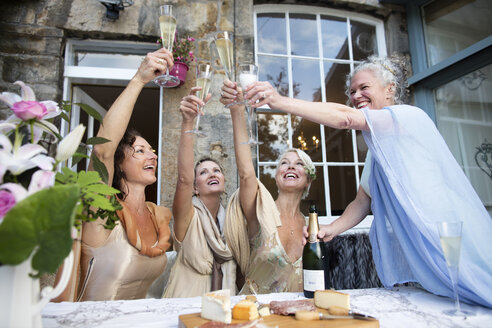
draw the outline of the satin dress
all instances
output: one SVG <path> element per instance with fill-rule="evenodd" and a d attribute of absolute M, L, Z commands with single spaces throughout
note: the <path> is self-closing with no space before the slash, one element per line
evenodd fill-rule
<path fill-rule="evenodd" d="M 99 247 L 92 247 L 84 243 L 82 244 L 80 285 L 77 301 L 96 301 L 119 300 L 138 299 L 145 298 L 148 290 L 153 282 L 163 273 L 167 262 L 167 257 L 165 252 L 160 256 L 151 257 L 141 254 L 139 250 L 129 242 L 126 231 L 120 221 L 116 225 L 103 245 Z M 155 224 L 167 225 L 167 229 L 162 229 L 158 240 L 168 240 L 170 236 L 169 222 L 170 218 L 170 211 L 166 209 L 164 218 L 158 206 L 151 203 L 147 203 Z M 156 220 L 156 213 L 160 213 L 160 217 Z M 167 234 L 161 232 L 168 230 Z"/>

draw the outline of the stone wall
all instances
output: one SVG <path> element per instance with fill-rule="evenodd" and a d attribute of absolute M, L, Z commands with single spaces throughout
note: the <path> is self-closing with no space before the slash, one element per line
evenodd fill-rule
<path fill-rule="evenodd" d="M 97 0 L 19 0 L 1 4 L 0 15 L 0 91 L 20 91 L 12 83 L 17 80 L 22 80 L 33 87 L 39 100 L 51 99 L 61 101 L 63 85 L 64 48 L 67 38 L 81 38 L 154 42 L 159 34 L 157 22 L 157 9 L 160 4 L 171 3 L 175 6 L 175 13 L 178 18 L 178 34 L 196 37 L 197 55 L 199 59 L 216 59 L 211 43 L 217 30 L 232 30 L 235 35 L 235 46 L 236 62 L 253 61 L 253 5 L 271 3 L 313 5 L 359 12 L 375 16 L 385 21 L 388 51 L 408 52 L 404 7 L 393 5 L 382 5 L 376 0 L 364 1 L 360 0 L 306 1 L 294 0 L 278 1 L 227 0 L 136 0 L 134 5 L 120 12 L 119 20 L 112 21 L 105 18 L 106 8 Z M 210 134 L 208 138 L 196 139 L 196 157 L 211 156 L 219 160 L 226 172 L 227 186 L 225 199 L 237 188 L 238 182 L 232 140 L 232 128 L 228 111 L 218 101 L 223 75 L 216 74 L 211 92 L 215 95 L 206 107 L 206 115 L 200 122 L 202 129 Z M 164 90 L 163 148 L 160 155 L 163 160 L 161 204 L 171 206 L 176 179 L 176 158 L 181 118 L 178 109 L 180 100 L 194 84 L 194 68 L 191 67 L 185 84 L 179 88 Z M 6 111 L 0 112 L 0 118 L 5 118 Z"/>

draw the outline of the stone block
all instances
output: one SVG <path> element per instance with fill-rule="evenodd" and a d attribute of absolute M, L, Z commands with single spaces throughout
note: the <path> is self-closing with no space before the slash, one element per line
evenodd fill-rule
<path fill-rule="evenodd" d="M 218 16 L 218 8 L 216 2 L 209 1 L 205 2 L 187 2 L 181 6 L 181 5 L 176 8 L 177 26 L 178 31 L 185 34 L 194 35 L 198 38 L 215 30 Z"/>
<path fill-rule="evenodd" d="M 234 31 L 236 26 L 234 26 L 234 1 L 236 0 L 224 0 L 220 8 L 220 15 L 218 23 L 218 30 Z"/>
<path fill-rule="evenodd" d="M 5 56 L 3 59 L 3 65 L 2 80 L 9 82 L 14 82 L 18 80 L 24 81 L 25 83 L 32 84 L 58 84 L 60 80 L 60 57 L 44 56 L 32 56 L 22 55 L 20 56 Z"/>
<path fill-rule="evenodd" d="M 1 24 L 0 27 L 1 30 L 0 47 L 3 53 L 12 54 L 21 54 L 40 55 L 59 56 L 62 52 L 62 45 L 63 31 L 59 29 L 32 26 L 28 27 L 21 25 L 5 24 Z"/>

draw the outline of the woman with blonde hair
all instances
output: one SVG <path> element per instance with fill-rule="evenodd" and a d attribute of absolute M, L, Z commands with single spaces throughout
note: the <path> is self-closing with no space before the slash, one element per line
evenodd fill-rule
<path fill-rule="evenodd" d="M 206 104 L 195 95 L 201 88 L 196 86 L 181 100 L 180 107 L 182 118 L 181 133 L 178 151 L 178 177 L 173 204 L 174 230 L 173 239 L 177 257 L 172 269 L 168 284 L 164 293 L 163 297 L 186 297 L 199 296 L 211 291 L 221 289 L 229 289 L 232 295 L 236 295 L 236 264 L 229 249 L 224 240 L 223 231 L 225 219 L 225 211 L 221 203 L 221 198 L 225 189 L 225 176 L 219 162 L 211 158 L 202 158 L 194 165 L 194 143 L 195 135 L 186 131 L 193 130 L 193 122 L 199 109 Z M 207 94 L 205 102 L 210 99 L 211 94 Z"/>
<path fill-rule="evenodd" d="M 239 294 L 286 292 L 299 292 L 303 290 L 302 275 L 303 228 L 306 224 L 305 216 L 300 210 L 300 202 L 308 193 L 311 183 L 315 178 L 315 168 L 309 156 L 300 149 L 289 149 L 280 156 L 275 174 L 275 179 L 278 190 L 278 198 L 274 200 L 263 184 L 256 178 L 246 127 L 244 104 L 230 106 L 231 117 L 233 125 L 236 160 L 240 182 L 240 187 L 231 198 L 228 205 L 225 232 L 226 240 L 245 278 L 245 283 Z M 243 95 L 234 82 L 225 80 L 222 89 L 221 101 L 225 106 Z"/>

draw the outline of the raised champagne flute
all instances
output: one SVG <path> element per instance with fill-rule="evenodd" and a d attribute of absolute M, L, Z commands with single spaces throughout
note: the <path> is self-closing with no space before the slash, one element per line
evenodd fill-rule
<path fill-rule="evenodd" d="M 198 63 L 196 66 L 196 86 L 203 88 L 197 92 L 196 96 L 204 101 L 209 92 L 211 86 L 214 73 L 211 63 L 207 62 L 202 63 Z M 196 118 L 195 126 L 196 127 L 192 130 L 185 131 L 185 133 L 193 133 L 200 137 L 206 137 L 207 135 L 199 130 L 199 124 L 201 115 L 199 113 Z M 203 107 L 198 109 L 203 110 Z"/>
<path fill-rule="evenodd" d="M 220 31 L 216 33 L 216 34 L 214 39 L 221 63 L 224 69 L 227 79 L 234 82 L 233 75 L 234 61 L 233 42 L 233 33 L 228 31 Z M 228 107 L 238 103 L 234 102 L 225 106 Z"/>
<path fill-rule="evenodd" d="M 176 19 L 173 15 L 172 9 L 172 5 L 163 5 L 159 7 L 159 21 L 161 36 L 162 44 L 164 48 L 172 52 L 173 44 L 175 36 L 176 26 Z M 158 76 L 154 79 L 154 83 L 162 87 L 168 88 L 175 87 L 180 84 L 180 80 L 176 77 L 168 74 L 170 69 L 166 68 L 166 74 Z"/>
<path fill-rule="evenodd" d="M 470 311 L 461 309 L 458 292 L 459 265 L 460 259 L 462 228 L 462 221 L 443 221 L 437 223 L 441 245 L 452 284 L 455 303 L 455 308 L 443 311 L 444 313 L 448 315 L 465 317 L 474 313 Z"/>
<path fill-rule="evenodd" d="M 258 80 L 258 66 L 251 64 L 240 64 L 239 67 L 239 81 L 242 89 L 244 90 L 251 84 Z M 250 106 L 248 101 L 246 99 L 244 102 L 246 109 L 247 113 L 248 129 L 249 138 L 247 144 L 253 145 L 262 144 L 262 142 L 258 141 L 253 135 L 253 127 L 252 129 L 253 121 L 254 109 Z"/>

